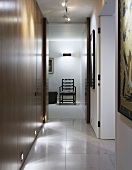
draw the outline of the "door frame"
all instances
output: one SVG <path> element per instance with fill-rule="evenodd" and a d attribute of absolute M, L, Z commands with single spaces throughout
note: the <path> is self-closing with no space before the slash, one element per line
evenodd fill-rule
<path fill-rule="evenodd" d="M 43 25 L 42 23 L 43 27 L 43 122 L 44 124 L 47 120 L 47 116 L 46 118 L 47 112 L 47 82 L 46 84 L 47 80 L 47 19 L 45 18 L 42 19 Z"/>
<path fill-rule="evenodd" d="M 85 90 L 86 98 L 86 112 L 85 116 L 86 114 L 85 120 L 86 118 L 86 123 L 90 123 L 90 18 L 87 18 L 87 24 L 86 22 L 87 32 L 87 84 L 85 89 L 86 91 Z"/>

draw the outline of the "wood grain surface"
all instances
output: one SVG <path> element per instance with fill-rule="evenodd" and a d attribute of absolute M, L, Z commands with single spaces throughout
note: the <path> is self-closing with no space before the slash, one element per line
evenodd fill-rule
<path fill-rule="evenodd" d="M 2 0 L 0 2 L 0 170 L 19 170 L 23 162 L 19 159 L 22 151 L 24 154 L 24 159 L 25 159 L 32 144 L 35 138 L 34 131 L 37 130 L 37 134 L 42 125 L 43 107 L 43 79 L 42 62 L 43 58 L 42 51 L 42 42 L 43 26 L 42 24 L 43 18 L 39 8 L 35 0 L 12 0 L 8 1 Z"/>

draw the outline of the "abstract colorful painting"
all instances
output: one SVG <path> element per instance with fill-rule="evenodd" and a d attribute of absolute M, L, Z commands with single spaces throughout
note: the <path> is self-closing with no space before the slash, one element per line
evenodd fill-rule
<path fill-rule="evenodd" d="M 119 5 L 119 14 L 118 12 L 119 18 L 118 17 L 119 25 L 119 30 L 118 28 L 119 34 L 119 56 L 118 75 L 119 76 L 118 83 L 118 90 L 119 88 L 118 95 L 118 111 L 131 120 L 132 120 L 132 0 L 120 0 L 118 1 Z"/>

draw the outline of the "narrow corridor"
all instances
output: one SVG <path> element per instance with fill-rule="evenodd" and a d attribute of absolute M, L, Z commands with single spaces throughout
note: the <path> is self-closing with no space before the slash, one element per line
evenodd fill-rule
<path fill-rule="evenodd" d="M 24 166 L 22 170 L 115 170 L 115 142 L 112 140 L 104 140 L 96 139 L 94 132 L 90 125 L 86 125 L 84 119 L 74 119 L 70 120 L 65 118 L 59 119 L 51 118 L 49 122 L 45 124 L 32 148 Z"/>

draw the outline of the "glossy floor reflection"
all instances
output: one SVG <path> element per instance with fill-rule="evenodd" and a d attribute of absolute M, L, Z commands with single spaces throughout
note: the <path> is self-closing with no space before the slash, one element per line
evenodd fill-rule
<path fill-rule="evenodd" d="M 60 104 L 62 105 L 56 104 L 50 104 L 49 107 L 49 118 L 56 119 L 85 119 L 85 114 L 83 110 L 81 105 L 78 102 L 76 105 L 70 104 L 72 105 L 66 104 Z"/>
<path fill-rule="evenodd" d="M 94 132 L 90 125 L 86 125 L 84 120 L 78 120 L 74 119 L 70 120 L 62 119 L 50 119 L 50 121 L 44 125 L 36 141 L 33 146 L 31 151 L 25 163 L 23 170 L 115 170 L 115 142 L 112 140 L 102 140 L 96 139 Z"/>

